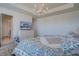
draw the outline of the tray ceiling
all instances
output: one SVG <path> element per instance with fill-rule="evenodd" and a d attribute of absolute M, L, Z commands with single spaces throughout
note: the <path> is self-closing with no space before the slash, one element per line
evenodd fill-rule
<path fill-rule="evenodd" d="M 23 14 L 28 14 L 32 16 L 35 16 L 39 18 L 43 17 L 47 17 L 47 16 L 56 14 L 61 12 L 62 14 L 63 11 L 74 10 L 79 10 L 78 6 L 79 8 L 79 4 L 69 3 L 47 3 L 48 11 L 44 14 L 40 16 L 36 14 L 33 10 L 34 6 L 34 4 L 37 4 L 35 3 L 9 3 L 11 4 L 7 3 L 2 3 L 4 4 L 0 4 L 0 7 L 4 7 L 9 8 L 18 12 L 25 13 Z M 75 9 L 75 7 L 76 7 L 76 8 Z"/>

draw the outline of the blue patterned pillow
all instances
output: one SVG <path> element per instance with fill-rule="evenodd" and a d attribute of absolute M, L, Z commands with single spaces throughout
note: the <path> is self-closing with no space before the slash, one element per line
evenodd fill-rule
<path fill-rule="evenodd" d="M 76 52 L 79 48 L 79 41 L 75 40 L 73 40 L 69 39 L 71 40 L 67 39 L 65 40 L 63 40 L 61 44 L 62 48 L 66 54 L 67 53 L 74 54 L 75 52 L 78 53 Z M 73 51 L 74 51 L 74 52 L 73 53 Z"/>

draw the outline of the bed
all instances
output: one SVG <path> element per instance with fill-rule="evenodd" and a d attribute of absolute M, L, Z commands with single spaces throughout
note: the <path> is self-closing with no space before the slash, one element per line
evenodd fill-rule
<path fill-rule="evenodd" d="M 57 56 L 70 55 L 79 55 L 79 41 L 75 40 L 71 38 L 67 38 L 63 39 L 60 43 L 60 46 L 56 48 L 52 48 L 49 46 L 47 46 L 41 43 L 40 40 L 36 39 L 26 39 L 21 41 L 13 51 L 13 55 L 14 54 L 17 56 Z M 45 43 L 46 43 L 46 42 L 45 41 Z"/>

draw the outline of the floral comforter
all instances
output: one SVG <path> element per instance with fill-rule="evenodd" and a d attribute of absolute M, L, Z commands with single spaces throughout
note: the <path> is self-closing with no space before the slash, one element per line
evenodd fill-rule
<path fill-rule="evenodd" d="M 44 46 L 38 42 L 34 41 L 22 40 L 24 41 L 20 42 L 14 50 L 13 53 L 17 56 L 58 56 L 63 55 L 63 52 L 61 48 L 55 48 L 53 49 L 49 47 L 45 46 Z"/>
<path fill-rule="evenodd" d="M 61 43 L 60 42 L 61 46 L 60 48 L 52 48 L 42 45 L 40 42 L 36 41 L 25 40 L 21 41 L 13 51 L 13 53 L 17 56 L 59 56 L 66 55 L 79 54 L 79 41 L 67 39 L 64 39 Z"/>

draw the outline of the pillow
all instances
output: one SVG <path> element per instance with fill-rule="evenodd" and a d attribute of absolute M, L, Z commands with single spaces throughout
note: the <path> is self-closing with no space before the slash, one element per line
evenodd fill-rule
<path fill-rule="evenodd" d="M 50 37 L 46 39 L 50 44 L 60 44 L 60 43 L 62 39 L 63 38 L 57 37 Z"/>
<path fill-rule="evenodd" d="M 40 37 L 40 41 L 43 45 L 53 48 L 59 48 L 60 47 L 61 39 L 57 38 L 53 37 L 55 38 L 51 37 Z"/>
<path fill-rule="evenodd" d="M 69 54 L 79 53 L 78 51 L 79 49 L 79 41 L 75 40 L 72 38 L 67 38 L 69 39 L 64 39 L 61 44 L 61 48 L 63 49 L 64 53 Z"/>
<path fill-rule="evenodd" d="M 70 35 L 74 38 L 79 38 L 79 35 L 78 34 L 74 32 L 70 32 L 69 35 Z"/>

